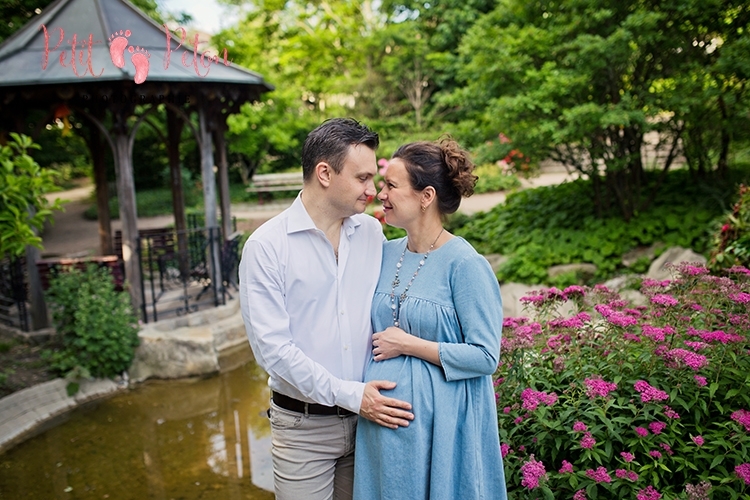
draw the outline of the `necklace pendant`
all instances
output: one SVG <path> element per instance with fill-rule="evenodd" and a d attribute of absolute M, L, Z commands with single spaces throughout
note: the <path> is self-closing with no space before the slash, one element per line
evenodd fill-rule
<path fill-rule="evenodd" d="M 397 278 L 396 277 L 392 283 L 392 286 L 394 289 L 398 287 L 400 284 L 400 280 Z"/>

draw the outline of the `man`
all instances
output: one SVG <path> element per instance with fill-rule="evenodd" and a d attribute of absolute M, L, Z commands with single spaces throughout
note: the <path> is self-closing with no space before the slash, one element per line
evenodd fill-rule
<path fill-rule="evenodd" d="M 357 414 L 389 428 L 409 425 L 411 404 L 381 395 L 380 391 L 394 388 L 396 383 L 385 381 L 362 382 L 365 366 L 371 350 L 370 308 L 381 267 L 383 234 L 379 221 L 363 214 L 369 197 L 376 195 L 373 179 L 377 171 L 375 151 L 379 143 L 378 135 L 352 119 L 331 119 L 308 134 L 302 153 L 304 187 L 291 207 L 255 230 L 244 247 L 240 267 L 240 302 L 248 336 L 256 361 L 269 375 L 272 399 L 270 412 L 275 491 L 279 500 L 351 498 Z"/>

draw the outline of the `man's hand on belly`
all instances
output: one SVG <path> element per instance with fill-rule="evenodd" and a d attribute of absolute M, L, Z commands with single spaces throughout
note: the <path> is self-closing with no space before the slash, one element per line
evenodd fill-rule
<path fill-rule="evenodd" d="M 404 427 L 408 426 L 410 421 L 414 419 L 414 415 L 410 412 L 411 408 L 411 404 L 397 399 L 384 396 L 379 392 L 382 390 L 390 390 L 396 387 L 396 382 L 380 380 L 377 380 L 366 383 L 360 410 L 360 415 L 380 425 L 396 430 L 399 426 Z"/>

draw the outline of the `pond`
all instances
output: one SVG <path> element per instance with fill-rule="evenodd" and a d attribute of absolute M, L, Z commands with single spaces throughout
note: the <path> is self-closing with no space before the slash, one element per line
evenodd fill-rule
<path fill-rule="evenodd" d="M 37 500 L 107 499 L 118 500 L 213 500 L 251 500 L 273 499 L 270 427 L 266 414 L 269 403 L 267 376 L 249 357 L 249 348 L 244 347 L 226 363 L 238 366 L 209 378 L 174 381 L 150 381 L 113 397 L 78 408 L 55 422 L 53 427 L 0 455 L 0 500 L 32 499 Z"/>

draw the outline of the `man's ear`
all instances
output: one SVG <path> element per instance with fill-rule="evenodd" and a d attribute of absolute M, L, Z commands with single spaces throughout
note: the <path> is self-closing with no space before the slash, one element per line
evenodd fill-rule
<path fill-rule="evenodd" d="M 331 182 L 331 178 L 334 174 L 332 167 L 326 162 L 319 162 L 315 167 L 314 171 L 315 175 L 322 186 L 329 187 Z"/>

